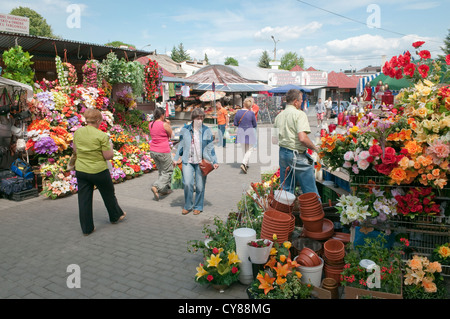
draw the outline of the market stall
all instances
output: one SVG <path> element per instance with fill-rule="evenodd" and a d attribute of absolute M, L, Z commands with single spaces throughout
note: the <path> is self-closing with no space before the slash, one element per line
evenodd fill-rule
<path fill-rule="evenodd" d="M 201 251 L 203 255 L 195 276 L 197 282 L 225 291 L 226 287 L 238 281 L 247 286 L 248 297 L 252 299 L 296 299 L 327 298 L 366 299 L 371 298 L 394 299 L 445 299 L 449 297 L 448 284 L 450 277 L 450 190 L 448 183 L 450 152 L 450 107 L 450 84 L 438 82 L 445 75 L 438 71 L 428 73 L 427 65 L 435 62 L 424 58 L 419 65 L 419 71 L 410 76 L 415 85 L 400 91 L 395 103 L 386 105 L 376 113 L 368 107 L 354 119 L 339 124 L 334 130 L 323 135 L 316 170 L 322 170 L 324 188 L 320 194 L 296 192 L 292 194 L 284 191 L 279 176 L 279 170 L 262 176 L 261 180 L 250 184 L 237 206 L 237 212 L 231 212 L 225 221 L 215 219 L 214 224 L 204 227 L 205 240 L 194 240 L 190 242 L 191 251 Z M 323 201 L 325 189 L 349 189 L 336 195 L 334 203 Z M 391 67 L 403 73 L 409 68 L 409 59 L 401 54 L 402 63 Z"/>

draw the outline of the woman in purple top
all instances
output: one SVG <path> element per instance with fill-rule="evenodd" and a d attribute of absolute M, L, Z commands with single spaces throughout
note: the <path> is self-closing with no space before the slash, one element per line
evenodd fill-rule
<path fill-rule="evenodd" d="M 150 146 L 150 154 L 155 163 L 159 173 L 159 177 L 154 183 L 151 188 L 155 200 L 159 200 L 160 195 L 166 195 L 171 192 L 170 188 L 173 169 L 171 153 L 169 142 L 172 136 L 172 129 L 169 121 L 165 119 L 165 114 L 163 109 L 157 107 L 154 112 L 153 117 L 153 122 L 149 123 L 149 127 L 151 139 Z"/>
<path fill-rule="evenodd" d="M 251 109 L 253 102 L 253 98 L 245 98 L 243 105 L 244 108 L 238 111 L 235 115 L 234 120 L 234 124 L 237 128 L 237 132 L 236 143 L 242 144 L 245 154 L 242 163 L 240 167 L 243 172 L 247 174 L 249 159 L 251 155 L 255 148 L 256 142 L 256 118 L 254 113 Z"/>

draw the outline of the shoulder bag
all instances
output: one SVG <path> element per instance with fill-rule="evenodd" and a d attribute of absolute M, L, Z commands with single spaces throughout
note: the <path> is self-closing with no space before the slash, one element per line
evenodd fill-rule
<path fill-rule="evenodd" d="M 199 166 L 203 176 L 207 176 L 210 172 L 214 170 L 213 164 L 207 160 L 203 158 L 203 153 L 202 155 L 202 159 L 200 163 L 199 162 Z M 193 132 L 192 135 L 192 146 L 194 147 L 194 151 L 196 151 L 194 137 Z"/>

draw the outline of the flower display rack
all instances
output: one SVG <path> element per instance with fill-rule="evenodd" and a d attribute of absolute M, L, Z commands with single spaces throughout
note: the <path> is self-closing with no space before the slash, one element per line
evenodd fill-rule
<path fill-rule="evenodd" d="M 403 258 L 410 258 L 415 254 L 426 256 L 430 256 L 437 245 L 441 245 L 449 241 L 450 235 L 450 217 L 448 216 L 440 217 L 442 216 L 417 216 L 413 219 L 405 217 L 398 216 L 390 220 L 391 229 L 400 234 L 406 235 L 409 241 L 409 248 L 406 252 L 406 256 Z"/>

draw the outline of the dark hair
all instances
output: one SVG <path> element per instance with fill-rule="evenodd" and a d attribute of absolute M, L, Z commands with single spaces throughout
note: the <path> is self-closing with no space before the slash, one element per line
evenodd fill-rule
<path fill-rule="evenodd" d="M 286 97 L 286 103 L 288 104 L 292 104 L 296 99 L 299 100 L 302 96 L 301 91 L 297 89 L 291 89 L 287 92 Z"/>
<path fill-rule="evenodd" d="M 160 119 L 161 117 L 161 116 L 165 115 L 165 111 L 161 108 L 160 107 L 156 107 L 153 113 L 153 121 L 151 126 L 152 128 L 155 121 Z"/>

